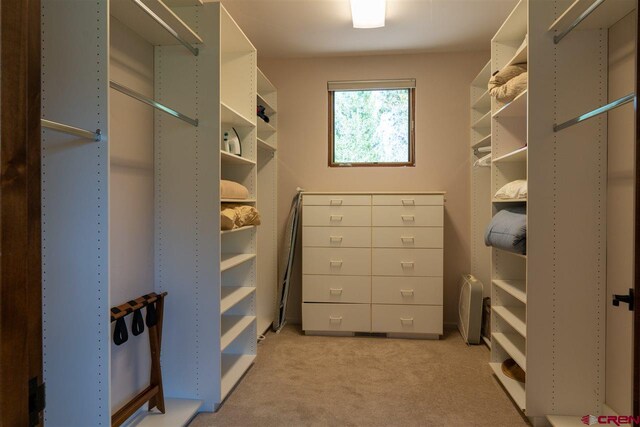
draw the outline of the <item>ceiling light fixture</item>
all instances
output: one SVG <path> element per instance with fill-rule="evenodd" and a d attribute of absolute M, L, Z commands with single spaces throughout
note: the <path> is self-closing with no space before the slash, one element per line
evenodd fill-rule
<path fill-rule="evenodd" d="M 385 26 L 386 0 L 350 0 L 351 6 L 353 26 L 355 28 L 379 28 Z"/>

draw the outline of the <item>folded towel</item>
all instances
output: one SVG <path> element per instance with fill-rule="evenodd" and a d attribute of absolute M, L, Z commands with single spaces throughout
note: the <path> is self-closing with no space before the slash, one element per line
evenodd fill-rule
<path fill-rule="evenodd" d="M 221 223 L 221 230 L 230 230 L 234 228 L 237 215 L 235 210 L 227 208 L 222 210 L 220 215 Z"/>
<path fill-rule="evenodd" d="M 485 245 L 520 254 L 526 254 L 526 207 L 511 207 L 500 211 L 493 217 L 485 232 Z"/>
<path fill-rule="evenodd" d="M 244 186 L 236 182 L 227 180 L 220 180 L 220 198 L 225 199 L 247 199 L 249 194 L 248 189 Z"/>
<path fill-rule="evenodd" d="M 221 230 L 227 230 L 252 225 L 261 225 L 261 220 L 260 215 L 257 209 L 253 206 L 227 203 L 222 203 L 221 220 Z"/>
<path fill-rule="evenodd" d="M 494 197 L 496 199 L 526 199 L 528 193 L 527 184 L 527 180 L 516 180 L 506 184 L 501 188 L 497 191 Z"/>
<path fill-rule="evenodd" d="M 498 101 L 502 103 L 506 103 L 510 102 L 514 99 L 527 88 L 527 64 L 517 64 L 508 66 L 496 73 L 490 80 L 488 85 L 488 89 L 491 95 Z"/>

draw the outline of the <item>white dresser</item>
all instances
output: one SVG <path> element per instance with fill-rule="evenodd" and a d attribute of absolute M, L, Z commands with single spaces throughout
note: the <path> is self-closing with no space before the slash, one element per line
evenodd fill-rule
<path fill-rule="evenodd" d="M 325 193 L 304 192 L 303 197 L 303 308 L 303 330 L 308 334 L 351 335 L 356 332 L 374 332 L 397 336 L 437 338 L 443 332 L 443 234 L 444 192 L 414 193 Z"/>

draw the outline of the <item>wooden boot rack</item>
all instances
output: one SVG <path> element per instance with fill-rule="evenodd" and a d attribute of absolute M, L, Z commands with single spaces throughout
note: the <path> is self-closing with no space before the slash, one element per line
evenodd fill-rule
<path fill-rule="evenodd" d="M 148 387 L 142 391 L 124 406 L 112 415 L 111 423 L 112 427 L 117 427 L 121 425 L 148 401 L 148 411 L 156 408 L 164 415 L 165 409 L 160 361 L 164 297 L 168 294 L 165 292 L 160 294 L 152 293 L 145 295 L 121 305 L 111 308 L 111 323 L 115 322 L 120 319 L 141 309 L 155 304 L 156 322 L 152 326 L 147 325 L 150 346 L 151 360 L 150 381 Z"/>

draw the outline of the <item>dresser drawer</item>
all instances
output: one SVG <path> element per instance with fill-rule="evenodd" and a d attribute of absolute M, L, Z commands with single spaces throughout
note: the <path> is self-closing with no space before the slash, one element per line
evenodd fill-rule
<path fill-rule="evenodd" d="M 443 306 L 394 305 L 382 305 L 372 304 L 372 332 L 402 333 L 443 334 Z"/>
<path fill-rule="evenodd" d="M 327 304 L 303 303 L 302 310 L 302 329 L 306 331 L 329 331 L 352 332 L 367 332 L 371 331 L 371 309 L 369 304 Z"/>
<path fill-rule="evenodd" d="M 336 275 L 371 275 L 371 249 L 351 248 L 317 248 L 305 247 L 303 250 L 303 274 Z"/>
<path fill-rule="evenodd" d="M 369 227 L 371 223 L 371 206 L 303 206 L 303 226 L 365 226 Z"/>
<path fill-rule="evenodd" d="M 443 249 L 372 249 L 372 274 L 379 276 L 422 276 L 443 277 Z"/>
<path fill-rule="evenodd" d="M 314 275 L 303 275 L 303 302 L 320 302 L 343 303 L 371 303 L 371 276 L 348 276 Z"/>
<path fill-rule="evenodd" d="M 371 227 L 315 227 L 305 226 L 303 229 L 303 238 L 302 242 L 304 247 L 342 247 L 353 248 L 364 247 L 368 248 L 371 247 Z"/>
<path fill-rule="evenodd" d="M 419 226 L 434 226 L 439 227 L 443 226 L 444 206 L 373 206 L 372 211 L 372 226 L 379 226 L 404 227 Z"/>
<path fill-rule="evenodd" d="M 372 230 L 372 246 L 379 248 L 443 248 L 443 227 L 374 227 Z"/>
<path fill-rule="evenodd" d="M 423 206 L 444 205 L 444 195 L 427 195 L 407 194 L 405 195 L 373 195 L 372 201 L 373 205 L 386 206 Z"/>
<path fill-rule="evenodd" d="M 385 277 L 375 276 L 372 278 L 371 295 L 371 302 L 381 304 L 398 304 L 443 305 L 443 277 Z"/>
<path fill-rule="evenodd" d="M 342 195 L 338 194 L 332 195 L 303 195 L 303 205 L 310 206 L 314 205 L 317 206 L 371 206 L 371 195 Z"/>

